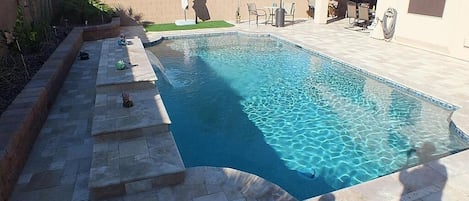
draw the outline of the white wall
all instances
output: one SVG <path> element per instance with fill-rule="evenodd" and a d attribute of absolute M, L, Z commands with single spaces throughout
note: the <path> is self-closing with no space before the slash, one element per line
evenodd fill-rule
<path fill-rule="evenodd" d="M 382 18 L 385 10 L 390 7 L 396 9 L 398 13 L 397 15 L 396 28 L 394 36 L 394 41 L 400 43 L 425 49 L 465 60 L 469 60 L 469 21 L 469 0 L 446 0 L 445 8 L 442 17 L 435 17 L 415 14 L 407 13 L 409 0 L 378 0 L 377 7 L 377 16 Z M 468 47 L 464 47 L 465 40 Z"/>

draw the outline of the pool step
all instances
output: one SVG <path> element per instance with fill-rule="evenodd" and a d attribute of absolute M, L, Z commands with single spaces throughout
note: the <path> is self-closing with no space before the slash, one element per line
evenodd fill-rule
<path fill-rule="evenodd" d="M 154 188 L 174 185 L 183 182 L 185 175 L 185 168 L 172 134 L 169 132 L 161 133 L 157 133 L 151 128 L 139 129 L 140 137 L 128 138 L 124 137 L 120 138 L 100 140 L 96 140 L 93 149 L 92 165 L 90 171 L 89 187 L 91 194 L 90 198 L 97 200 L 125 194 L 130 194 L 150 190 Z"/>
<path fill-rule="evenodd" d="M 92 161 L 88 186 L 90 190 L 90 199 L 95 200 L 105 199 L 115 196 L 140 192 L 150 190 L 154 188 L 175 185 L 183 182 L 185 175 L 185 168 L 172 134 L 169 130 L 170 120 L 159 93 L 155 85 L 156 76 L 139 39 L 130 39 L 130 45 L 122 47 L 116 45 L 117 38 L 104 40 L 101 55 L 109 55 L 101 57 L 97 75 L 94 114 L 91 131 L 94 141 Z M 114 64 L 121 58 L 127 58 L 132 65 L 123 70 L 116 70 Z M 133 107 L 123 107 L 123 95 L 124 91 L 133 103 Z"/>
<path fill-rule="evenodd" d="M 92 127 L 92 135 L 96 137 L 104 137 L 112 135 L 121 135 L 121 131 L 129 131 L 141 128 L 145 128 L 149 127 L 160 128 L 154 132 L 169 132 L 169 126 L 171 122 L 168 115 L 160 95 L 154 84 L 150 82 L 137 82 L 137 83 L 102 86 L 97 88 L 95 103 L 95 108 Z M 124 92 L 128 93 L 133 103 L 133 107 L 127 108 L 123 107 L 122 93 Z M 137 132 L 129 132 L 131 134 Z"/>
<path fill-rule="evenodd" d="M 138 38 L 128 40 L 129 45 L 125 46 L 118 46 L 117 43 L 118 38 L 111 38 L 103 41 L 101 55 L 108 55 L 100 57 L 96 85 L 96 91 L 95 108 L 92 127 L 92 135 L 102 137 L 105 135 L 114 135 L 122 131 L 127 131 L 140 128 L 160 126 L 162 132 L 167 132 L 170 121 L 158 91 L 155 85 L 157 78 L 155 73 L 141 42 Z M 123 101 L 122 94 L 124 92 L 128 93 L 135 106 L 125 109 L 122 105 Z M 115 63 L 122 59 L 131 63 L 123 70 L 116 70 Z"/>
<path fill-rule="evenodd" d="M 128 39 L 129 45 L 125 46 L 118 46 L 117 43 L 118 38 L 111 38 L 103 41 L 99 66 L 97 74 L 96 83 L 97 87 L 101 86 L 131 83 L 142 82 L 152 82 L 158 79 L 148 58 L 140 39 Z M 125 60 L 127 67 L 123 70 L 117 70 L 115 66 L 119 60 Z M 130 61 L 130 64 L 126 63 Z"/>

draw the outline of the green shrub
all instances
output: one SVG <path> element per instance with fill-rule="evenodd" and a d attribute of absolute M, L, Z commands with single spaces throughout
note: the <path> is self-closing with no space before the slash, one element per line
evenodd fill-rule
<path fill-rule="evenodd" d="M 104 24 L 110 21 L 112 16 L 113 10 L 107 5 L 102 3 L 98 0 L 65 0 L 67 1 L 62 1 L 59 7 L 60 12 L 56 13 L 53 22 L 55 24 L 60 24 L 64 19 L 68 19 L 69 23 L 79 25 L 84 25 L 87 20 L 88 25 L 95 24 L 101 24 L 104 19 Z"/>

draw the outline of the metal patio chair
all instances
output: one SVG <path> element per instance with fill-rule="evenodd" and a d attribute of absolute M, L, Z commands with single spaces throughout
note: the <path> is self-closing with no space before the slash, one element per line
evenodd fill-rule
<path fill-rule="evenodd" d="M 286 8 L 285 6 L 285 17 L 292 17 L 292 25 L 294 24 L 294 20 L 295 8 L 295 4 L 294 2 L 290 4 L 287 4 Z"/>
<path fill-rule="evenodd" d="M 358 17 L 357 10 L 357 6 L 356 2 L 350 1 L 348 1 L 347 4 L 347 17 L 349 20 L 349 24 L 354 25 L 357 21 Z"/>
<path fill-rule="evenodd" d="M 267 15 L 265 11 L 261 9 L 257 9 L 255 3 L 247 3 L 248 10 L 249 14 L 249 19 L 248 23 L 250 24 L 251 19 L 251 15 L 257 16 L 256 17 L 256 24 L 258 27 L 258 22 L 260 15 L 261 17 L 264 16 L 265 18 L 265 24 L 267 24 Z"/>

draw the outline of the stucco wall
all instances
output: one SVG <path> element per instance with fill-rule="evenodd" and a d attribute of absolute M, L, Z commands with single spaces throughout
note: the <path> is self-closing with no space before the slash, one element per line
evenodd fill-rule
<path fill-rule="evenodd" d="M 469 47 L 464 47 L 469 45 L 469 28 L 466 21 L 469 17 L 469 1 L 465 0 L 446 0 L 445 8 L 442 17 L 435 17 L 408 13 L 409 0 L 378 0 L 377 7 L 377 16 L 382 18 L 385 10 L 390 7 L 396 9 L 398 13 L 395 33 L 394 38 L 396 42 L 421 48 L 462 59 L 469 60 Z"/>
<path fill-rule="evenodd" d="M 131 1 L 123 0 L 104 0 L 104 2 L 114 7 L 119 6 L 126 9 L 131 8 L 134 15 L 142 14 L 142 21 L 148 21 L 156 23 L 171 23 L 178 19 L 184 19 L 184 13 L 181 7 L 181 0 L 135 0 Z M 235 21 L 235 14 L 239 1 L 241 18 L 243 20 L 248 20 L 247 2 L 252 2 L 256 3 L 257 7 L 263 9 L 264 6 L 271 6 L 274 1 L 279 5 L 279 0 L 207 0 L 206 5 L 210 14 L 211 20 L 230 20 Z M 307 0 L 285 0 L 285 2 L 296 2 L 296 7 L 295 18 L 307 18 L 306 10 L 308 9 L 307 4 Z M 187 11 L 187 19 L 194 19 L 193 0 L 189 0 L 189 8 Z"/>
<path fill-rule="evenodd" d="M 15 24 L 16 14 L 16 1 L 8 0 L 1 0 L 0 3 L 3 5 L 1 6 L 0 7 L 0 19 L 1 17 L 0 24 L 0 30 L 7 30 L 11 31 L 13 28 Z"/>

